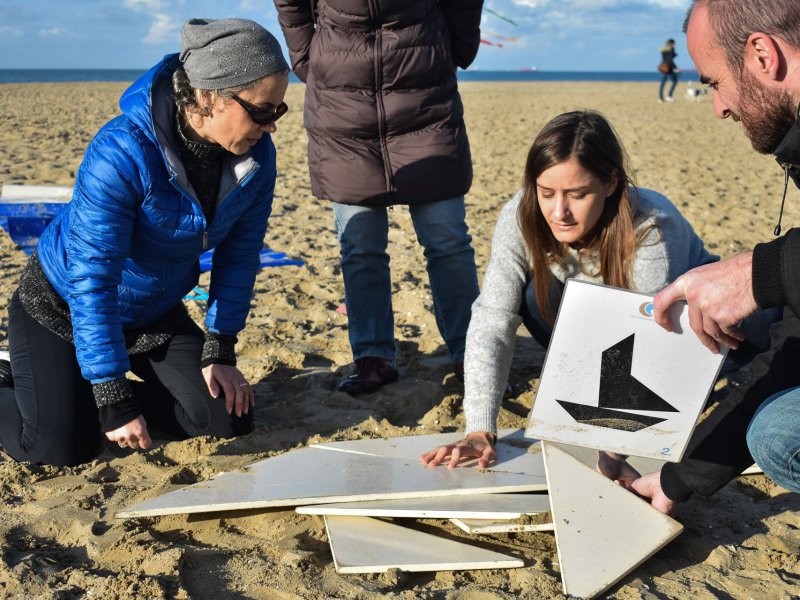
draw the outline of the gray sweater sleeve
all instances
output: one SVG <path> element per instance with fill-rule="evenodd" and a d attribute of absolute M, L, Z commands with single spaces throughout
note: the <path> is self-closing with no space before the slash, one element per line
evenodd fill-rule
<path fill-rule="evenodd" d="M 718 256 L 708 253 L 703 242 L 677 208 L 664 196 L 654 191 L 638 187 L 637 231 L 647 231 L 637 246 L 634 260 L 632 290 L 653 296 L 684 273 L 693 268 L 719 260 Z"/>
<path fill-rule="evenodd" d="M 519 193 L 501 209 L 492 241 L 491 257 L 484 277 L 481 293 L 472 306 L 472 315 L 467 334 L 465 358 L 465 385 L 464 406 L 467 433 L 482 431 L 496 433 L 496 423 L 512 360 L 516 341 L 516 332 L 522 321 L 520 310 L 523 290 L 528 279 L 528 266 L 523 239 L 517 220 L 517 209 L 521 195 Z"/>

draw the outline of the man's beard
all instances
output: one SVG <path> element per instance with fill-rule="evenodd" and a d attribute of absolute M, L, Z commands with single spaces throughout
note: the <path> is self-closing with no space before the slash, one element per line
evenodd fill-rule
<path fill-rule="evenodd" d="M 786 135 L 796 120 L 796 110 L 795 103 L 786 91 L 772 91 L 762 85 L 747 69 L 743 69 L 741 75 L 738 79 L 740 104 L 738 112 L 731 115 L 734 120 L 740 121 L 746 135 L 750 140 L 755 151 L 764 154 L 772 154 L 776 148 Z"/>

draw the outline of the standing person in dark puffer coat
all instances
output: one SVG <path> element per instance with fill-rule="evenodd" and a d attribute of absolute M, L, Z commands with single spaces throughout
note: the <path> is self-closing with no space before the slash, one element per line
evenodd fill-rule
<path fill-rule="evenodd" d="M 388 243 L 388 207 L 407 204 L 418 239 L 424 248 L 437 325 L 447 345 L 457 376 L 462 377 L 465 340 L 472 304 L 479 294 L 473 248 L 465 219 L 464 197 L 473 181 L 471 159 L 456 76 L 456 67 L 467 68 L 478 52 L 482 0 L 318 0 L 275 0 L 294 71 L 307 84 L 304 111 L 312 192 L 316 198 L 331 200 L 340 247 L 350 341 L 355 363 L 354 372 L 340 383 L 339 389 L 353 395 L 370 392 L 397 379 Z"/>

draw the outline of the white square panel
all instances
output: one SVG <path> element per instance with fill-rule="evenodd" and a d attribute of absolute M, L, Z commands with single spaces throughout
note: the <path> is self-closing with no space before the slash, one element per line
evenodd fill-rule
<path fill-rule="evenodd" d="M 566 286 L 526 432 L 529 437 L 674 462 L 680 460 L 697 419 L 712 389 L 725 355 L 714 355 L 703 346 L 689 327 L 686 305 L 683 301 L 673 305 L 671 314 L 676 331 L 671 333 L 658 326 L 652 317 L 652 298 L 638 293 L 569 279 Z"/>
<path fill-rule="evenodd" d="M 539 444 L 521 437 L 521 430 L 515 430 L 516 438 L 497 444 L 501 459 L 492 469 L 480 470 L 469 466 L 432 468 L 423 466 L 419 461 L 420 448 L 431 449 L 442 441 L 440 436 L 416 436 L 392 439 L 392 458 L 369 451 L 372 445 L 380 449 L 386 447 L 386 440 L 364 440 L 356 443 L 367 450 L 332 449 L 324 446 L 303 448 L 257 462 L 238 472 L 224 473 L 211 480 L 188 486 L 142 502 L 116 514 L 119 518 L 277 507 L 369 500 L 541 491 L 546 490 L 546 479 Z M 453 434 L 457 439 L 464 434 Z"/>

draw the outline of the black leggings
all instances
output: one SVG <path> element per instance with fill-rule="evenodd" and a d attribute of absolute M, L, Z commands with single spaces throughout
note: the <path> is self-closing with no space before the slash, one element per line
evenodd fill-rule
<path fill-rule="evenodd" d="M 15 460 L 63 466 L 75 465 L 92 460 L 100 451 L 105 437 L 100 431 L 98 415 L 90 383 L 81 376 L 74 346 L 42 326 L 25 311 L 16 292 L 10 302 L 8 331 L 14 386 L 0 386 L 0 444 Z M 150 431 L 153 427 L 180 438 L 208 435 L 226 438 L 252 431 L 253 411 L 238 417 L 226 413 L 224 395 L 216 399 L 211 396 L 201 372 L 200 361 L 204 339 L 203 331 L 192 321 L 188 320 L 167 342 L 152 351 L 130 356 L 131 370 L 142 382 L 132 381 L 134 394 Z"/>
<path fill-rule="evenodd" d="M 536 301 L 536 294 L 533 280 L 530 279 L 523 290 L 523 297 L 520 310 L 524 325 L 531 335 L 544 349 L 548 348 L 553 331 L 553 325 L 544 319 Z M 550 312 L 555 317 L 561 302 L 565 286 L 566 285 L 550 273 L 548 284 L 548 299 Z"/>

